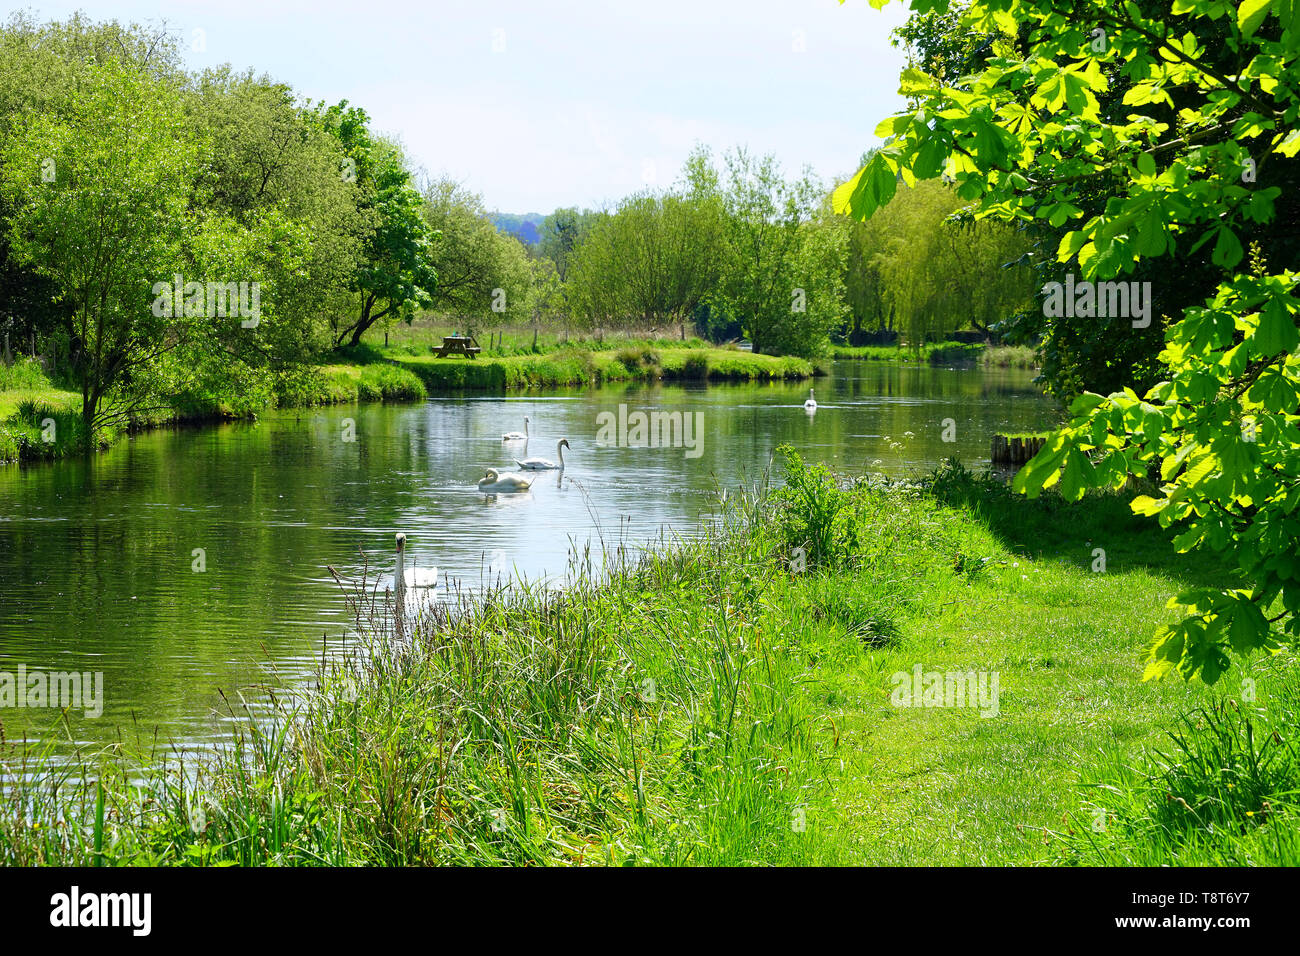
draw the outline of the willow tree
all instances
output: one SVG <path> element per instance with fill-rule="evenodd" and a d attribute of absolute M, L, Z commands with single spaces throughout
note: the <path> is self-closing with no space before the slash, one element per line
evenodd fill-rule
<path fill-rule="evenodd" d="M 899 188 L 890 204 L 866 222 L 853 221 L 845 278 L 848 300 L 860 327 L 863 317 L 882 328 L 886 320 L 915 346 L 954 331 L 969 329 L 992 334 L 997 326 L 1032 303 L 1032 271 L 1021 261 L 1031 246 L 1029 238 L 1017 227 L 986 219 L 977 221 L 966 213 L 966 203 L 947 185 L 934 179 Z"/>

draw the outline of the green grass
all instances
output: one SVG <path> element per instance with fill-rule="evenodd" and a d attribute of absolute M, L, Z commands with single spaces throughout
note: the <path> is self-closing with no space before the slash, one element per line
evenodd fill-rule
<path fill-rule="evenodd" d="M 477 332 L 476 340 L 483 349 L 482 357 L 502 357 L 549 354 L 571 346 L 591 351 L 613 351 L 644 346 L 655 348 L 708 348 L 710 344 L 691 334 L 683 342 L 677 329 L 664 330 L 645 328 L 602 332 L 599 337 L 593 332 L 539 329 L 535 337 L 531 326 L 513 326 Z M 466 333 L 465 323 L 432 314 L 416 318 L 412 324 L 396 323 L 386 330 L 388 345 L 384 346 L 385 330 L 378 327 L 371 328 L 363 338 L 362 347 L 375 349 L 387 355 L 421 356 L 429 354 L 440 345 L 444 336 Z"/>
<path fill-rule="evenodd" d="M 1063 862 L 1109 866 L 1210 866 L 1295 865 L 1300 859 L 1300 677 L 1294 656 L 1255 664 L 1248 679 L 1268 688 L 1266 695 L 1254 700 L 1254 687 L 1239 680 L 1230 695 L 1181 716 L 1162 744 L 1136 764 L 1117 748 L 1104 747 L 1096 767 L 1085 778 L 1086 803 L 1060 830 L 1060 857 Z"/>
<path fill-rule="evenodd" d="M 1051 497 L 1031 503 L 959 471 L 948 471 L 929 485 L 927 497 L 958 511 L 936 513 L 932 534 L 952 536 L 954 574 L 936 576 L 923 590 L 923 600 L 901 627 L 899 640 L 864 667 L 832 675 L 825 687 L 829 716 L 837 725 L 847 769 L 829 795 L 844 861 L 907 865 L 960 865 L 1092 862 L 1074 845 L 1081 828 L 1090 824 L 1097 784 L 1117 766 L 1146 766 L 1182 715 L 1234 693 L 1243 674 L 1235 671 L 1218 690 L 1179 681 L 1141 683 L 1142 660 L 1156 627 L 1172 618 L 1165 601 L 1191 582 L 1222 581 L 1229 576 L 1213 562 L 1177 556 L 1165 535 L 1131 514 L 1119 496 L 1096 496 L 1070 507 Z M 919 662 L 925 670 L 998 672 L 1001 679 L 1000 716 L 988 719 L 962 708 L 897 708 L 890 706 L 891 674 L 910 671 Z M 1193 862 L 1150 845 L 1142 859 L 1148 864 Z M 922 518 L 924 509 L 901 510 L 897 535 Z M 1283 846 L 1277 856 L 1256 859 L 1295 864 L 1297 856 Z M 1272 679 L 1257 674 L 1261 698 L 1273 693 Z M 1097 547 L 1105 550 L 1105 571 L 1094 571 Z"/>
<path fill-rule="evenodd" d="M 575 558 L 575 584 L 563 594 L 517 585 L 450 613 L 428 610 L 417 619 L 410 644 L 395 643 L 386 609 L 355 601 L 363 647 L 323 668 L 318 690 L 284 689 L 274 719 L 240 727 L 238 739 L 210 762 L 180 770 L 161 747 L 142 771 L 119 750 L 6 785 L 0 812 L 0 863 L 331 864 L 1052 864 L 1122 860 L 1180 863 L 1212 859 L 1296 863 L 1296 789 L 1294 668 L 1253 666 L 1260 709 L 1254 731 L 1185 715 L 1222 713 L 1233 686 L 1140 682 L 1141 658 L 1169 597 L 1189 581 L 1225 579 L 1222 566 L 1175 555 L 1164 531 L 1132 515 L 1121 497 L 1097 494 L 1071 506 L 1049 496 L 1027 503 L 995 483 L 949 467 L 919 485 L 843 481 L 790 457 L 788 484 L 766 495 L 733 496 L 722 520 L 601 577 L 588 554 Z M 997 718 L 959 707 L 893 707 L 892 675 L 925 670 L 998 672 L 1001 692 Z M 1087 825 L 1101 800 L 1115 816 L 1101 842 Z M 1185 741 L 1164 763 L 1157 754 L 1181 725 Z M 1185 800 L 1193 815 L 1168 810 L 1166 790 Z M 1271 765 L 1258 753 L 1266 740 L 1277 740 Z M 1093 571 L 1097 546 L 1106 549 L 1106 571 Z M 22 759 L 12 747 L 4 755 L 11 773 Z"/>
<path fill-rule="evenodd" d="M 692 347 L 682 348 L 656 348 L 644 342 L 633 346 L 596 351 L 570 346 L 548 354 L 469 359 L 389 354 L 399 365 L 416 373 L 431 391 L 464 389 L 499 390 L 526 387 L 591 385 L 613 381 L 648 380 L 682 381 L 686 380 L 739 381 L 808 378 L 815 372 L 812 363 L 796 357 L 760 355 L 733 349 Z"/>
<path fill-rule="evenodd" d="M 1036 350 L 1025 346 L 992 346 L 985 349 L 980 356 L 980 361 L 983 366 L 989 367 L 1035 369 L 1040 365 Z"/>
<path fill-rule="evenodd" d="M 985 345 L 948 341 L 913 346 L 909 345 L 879 346 L 831 346 L 831 358 L 838 360 L 853 360 L 910 363 L 949 364 L 976 361 L 985 349 Z"/>
<path fill-rule="evenodd" d="M 427 397 L 427 390 L 419 377 L 408 369 L 381 361 L 370 364 L 311 366 L 283 376 L 276 382 L 276 404 L 282 407 L 302 407 L 377 401 L 393 402 L 422 400 Z"/>
<path fill-rule="evenodd" d="M 29 358 L 19 358 L 9 367 L 0 364 L 0 463 L 22 460 L 63 457 L 76 447 L 81 438 L 79 419 L 81 403 L 80 394 L 55 388 L 48 379 L 39 363 Z M 43 423 L 51 419 L 55 422 L 53 443 L 45 439 L 50 433 Z"/>
<path fill-rule="evenodd" d="M 1045 438 L 1049 437 L 1052 433 L 1048 431 L 1008 431 L 1006 432 L 997 432 L 996 434 L 1009 439 L 1019 438 L 1022 439 L 1028 439 Z"/>

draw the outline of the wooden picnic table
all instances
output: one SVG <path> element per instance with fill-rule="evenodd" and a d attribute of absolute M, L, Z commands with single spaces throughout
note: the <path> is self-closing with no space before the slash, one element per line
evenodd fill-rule
<path fill-rule="evenodd" d="M 472 336 L 464 336 L 454 335 L 443 337 L 442 344 L 435 355 L 440 358 L 444 358 L 450 355 L 466 355 L 473 360 L 482 349 Z"/>

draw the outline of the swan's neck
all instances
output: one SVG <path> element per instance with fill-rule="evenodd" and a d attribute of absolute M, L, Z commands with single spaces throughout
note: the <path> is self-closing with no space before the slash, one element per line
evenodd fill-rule
<path fill-rule="evenodd" d="M 561 469 L 565 468 L 564 451 L 564 446 L 562 441 L 557 444 L 557 452 Z"/>

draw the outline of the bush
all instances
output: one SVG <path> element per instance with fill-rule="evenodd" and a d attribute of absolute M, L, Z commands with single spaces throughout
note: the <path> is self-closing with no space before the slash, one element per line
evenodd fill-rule
<path fill-rule="evenodd" d="M 709 363 L 707 355 L 701 354 L 687 356 L 683 364 L 681 378 L 688 380 L 706 380 L 709 373 Z"/>
<path fill-rule="evenodd" d="M 647 347 L 635 347 L 619 349 L 616 353 L 615 358 L 629 373 L 636 374 L 644 370 L 657 369 L 661 363 L 660 353 L 653 348 Z"/>
<path fill-rule="evenodd" d="M 0 426 L 0 460 L 38 461 L 61 458 L 86 447 L 86 428 L 79 410 L 40 401 L 22 401 L 10 422 Z M 52 422 L 52 432 L 46 429 Z M 46 439 L 52 433 L 53 442 Z"/>
<path fill-rule="evenodd" d="M 281 376 L 276 384 L 277 403 L 281 407 L 305 407 L 353 402 L 358 398 L 358 381 L 345 372 L 327 370 L 316 367 L 293 370 Z"/>

